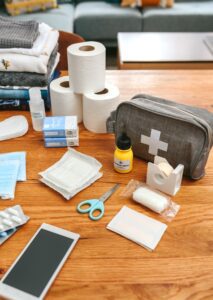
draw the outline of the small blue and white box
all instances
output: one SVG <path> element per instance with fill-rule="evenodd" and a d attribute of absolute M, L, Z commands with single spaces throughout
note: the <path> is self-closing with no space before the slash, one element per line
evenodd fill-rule
<path fill-rule="evenodd" d="M 52 117 L 45 117 L 43 127 L 43 132 L 44 138 L 57 138 L 62 137 L 69 138 L 73 138 L 78 136 L 77 116 L 54 116 Z"/>
<path fill-rule="evenodd" d="M 70 138 L 63 137 L 61 138 L 46 138 L 44 139 L 45 145 L 45 147 L 50 148 L 66 147 L 79 146 L 79 139 L 78 137 L 74 137 Z"/>

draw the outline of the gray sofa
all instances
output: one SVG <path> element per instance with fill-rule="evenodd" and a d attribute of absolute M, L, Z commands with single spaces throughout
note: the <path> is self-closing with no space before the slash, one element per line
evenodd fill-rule
<path fill-rule="evenodd" d="M 27 19 L 34 19 L 48 23 L 51 26 L 60 30 L 77 33 L 87 40 L 97 40 L 103 42 L 108 46 L 112 46 L 116 45 L 117 32 L 139 32 L 143 31 L 148 32 L 198 32 L 213 31 L 213 0 L 176 0 L 173 8 L 168 9 L 148 7 L 141 10 L 136 8 L 122 8 L 119 4 L 101 1 L 84 1 L 78 0 L 74 3 L 60 4 L 58 8 L 49 11 L 27 14 L 10 18 Z M 7 14 L 4 8 L 0 8 L 0 14 L 6 16 Z M 110 0 L 115 2 L 120 0 Z"/>

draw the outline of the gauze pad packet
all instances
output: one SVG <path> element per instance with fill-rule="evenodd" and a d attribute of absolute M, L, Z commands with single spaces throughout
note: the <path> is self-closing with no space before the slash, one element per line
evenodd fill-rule
<path fill-rule="evenodd" d="M 107 230 L 108 229 L 117 233 L 127 238 L 151 251 L 154 250 L 162 237 L 164 233 L 167 228 L 167 225 L 135 211 L 131 209 L 126 206 L 124 206 L 111 221 L 107 226 Z"/>
<path fill-rule="evenodd" d="M 28 124 L 27 119 L 23 116 L 13 116 L 11 117 L 6 119 L 0 122 L 0 141 L 1 141 L 18 137 L 23 135 L 27 133 L 28 129 Z"/>
<path fill-rule="evenodd" d="M 103 175 L 98 171 L 102 168 L 102 164 L 92 157 L 81 153 L 70 148 L 68 150 L 59 161 L 45 171 L 38 173 L 42 176 L 41 181 L 61 194 L 68 200 L 76 194 L 93 183 L 95 181 Z"/>

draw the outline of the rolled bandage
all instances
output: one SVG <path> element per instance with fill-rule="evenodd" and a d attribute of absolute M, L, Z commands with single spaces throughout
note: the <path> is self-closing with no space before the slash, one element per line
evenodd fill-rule
<path fill-rule="evenodd" d="M 160 213 L 164 211 L 169 206 L 169 202 L 168 198 L 164 197 L 164 196 L 157 193 L 153 191 L 148 188 L 144 187 L 140 187 L 134 191 L 133 194 L 133 200 L 147 207 L 153 211 L 157 213 Z"/>
<path fill-rule="evenodd" d="M 159 169 L 162 171 L 163 175 L 167 177 L 171 174 L 174 169 L 173 168 L 169 163 L 165 162 L 162 162 L 158 164 Z"/>

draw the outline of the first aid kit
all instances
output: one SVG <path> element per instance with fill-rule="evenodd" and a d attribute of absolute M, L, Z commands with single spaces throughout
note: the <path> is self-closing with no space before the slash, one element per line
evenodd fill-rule
<path fill-rule="evenodd" d="M 174 167 L 180 164 L 184 165 L 184 175 L 194 179 L 199 179 L 205 175 L 205 167 L 211 147 L 213 143 L 213 114 L 204 109 L 185 105 L 160 98 L 142 94 L 136 96 L 130 101 L 121 102 L 116 111 L 112 112 L 107 121 L 107 126 L 108 132 L 115 132 L 116 138 L 124 132 L 131 138 L 134 155 L 148 161 L 153 162 L 156 155 L 163 157 Z"/>

